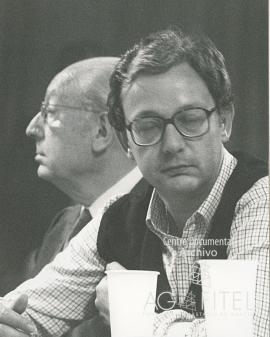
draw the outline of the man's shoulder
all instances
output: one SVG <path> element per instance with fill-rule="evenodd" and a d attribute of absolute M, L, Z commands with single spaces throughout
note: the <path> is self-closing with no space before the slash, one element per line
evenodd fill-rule
<path fill-rule="evenodd" d="M 81 211 L 81 205 L 73 205 L 60 210 L 55 216 L 52 221 L 47 231 L 48 232 L 52 231 L 55 227 L 60 226 L 66 226 L 68 222 L 69 223 L 74 223 L 78 217 Z"/>
<path fill-rule="evenodd" d="M 247 237 L 252 238 L 257 241 L 260 236 L 263 241 L 267 235 L 268 237 L 269 221 L 269 180 L 267 176 L 261 178 L 253 184 L 249 190 L 244 194 L 242 196 L 237 203 L 235 210 L 234 219 L 234 224 L 232 227 L 232 232 L 239 231 Z"/>
<path fill-rule="evenodd" d="M 256 181 L 253 186 L 252 186 L 250 190 L 252 191 L 256 191 L 260 190 L 267 193 L 265 194 L 268 194 L 269 190 L 269 176 L 267 176 L 269 175 L 265 176 Z"/>
<path fill-rule="evenodd" d="M 230 202 L 234 200 L 235 204 L 240 204 L 249 200 L 256 199 L 261 196 L 266 197 L 268 196 L 268 167 L 266 162 L 253 156 L 249 154 L 244 152 L 239 151 L 237 152 L 233 152 L 233 156 L 237 159 L 237 163 L 228 180 L 225 187 L 225 191 L 227 192 L 227 201 Z"/>
<path fill-rule="evenodd" d="M 151 196 L 153 187 L 145 180 L 141 179 L 128 194 L 125 195 L 112 204 L 103 215 L 100 224 L 97 240 L 97 246 L 100 256 L 105 260 L 110 261 L 111 258 L 119 253 L 127 259 L 127 245 L 131 243 L 134 245 L 134 243 L 140 241 L 138 238 L 142 238 L 145 231 L 145 220 L 150 198 Z M 134 252 L 136 250 L 132 249 L 130 250 Z"/>
<path fill-rule="evenodd" d="M 260 256 L 268 253 L 269 243 L 268 239 L 269 235 L 269 191 L 268 184 L 269 186 L 268 176 L 265 176 L 254 183 L 250 189 L 240 198 L 236 206 L 230 236 L 231 240 L 230 249 L 230 256 L 238 255 L 240 259 L 254 256 Z"/>
<path fill-rule="evenodd" d="M 149 202 L 151 194 L 152 194 L 153 187 L 143 178 L 139 180 L 139 181 L 131 190 L 129 193 L 119 196 L 116 198 L 111 200 L 104 209 L 104 217 L 110 216 L 113 214 L 119 213 L 123 215 L 128 211 L 130 206 L 134 204 L 141 204 L 142 202 L 147 203 Z"/>
<path fill-rule="evenodd" d="M 269 192 L 269 176 L 264 176 L 256 181 L 248 190 L 239 200 L 237 206 L 241 208 L 245 206 L 248 206 L 248 204 L 258 204 L 262 205 L 262 203 L 264 203 L 266 208 L 268 208 Z"/>

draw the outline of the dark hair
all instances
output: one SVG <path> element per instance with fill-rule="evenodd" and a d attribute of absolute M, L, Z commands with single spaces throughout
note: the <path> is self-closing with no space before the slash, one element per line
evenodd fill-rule
<path fill-rule="evenodd" d="M 169 29 L 151 34 L 142 40 L 123 55 L 113 71 L 110 81 L 110 93 L 108 98 L 109 114 L 109 118 L 111 125 L 117 130 L 120 141 L 126 150 L 127 147 L 124 112 L 122 106 L 121 95 L 123 88 L 135 81 L 138 76 L 144 74 L 159 74 L 167 71 L 174 66 L 186 61 L 200 76 L 205 82 L 218 108 L 225 106 L 232 102 L 232 92 L 230 79 L 225 64 L 223 55 L 217 49 L 210 39 L 201 35 L 188 35 L 184 33 L 179 29 L 175 30 Z"/>

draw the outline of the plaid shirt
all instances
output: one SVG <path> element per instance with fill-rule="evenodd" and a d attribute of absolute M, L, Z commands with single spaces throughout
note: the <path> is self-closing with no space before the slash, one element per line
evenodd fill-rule
<path fill-rule="evenodd" d="M 194 271 L 193 267 L 196 260 L 200 259 L 203 253 L 200 249 L 205 238 L 210 229 L 211 221 L 220 201 L 223 190 L 238 161 L 229 153 L 225 149 L 223 163 L 219 175 L 209 195 L 196 212 L 187 220 L 181 238 L 175 236 L 171 229 L 170 219 L 167 215 L 165 206 L 155 191 L 153 194 L 147 216 L 147 226 L 163 241 L 163 262 L 174 299 L 180 304 L 182 304 L 187 294 Z M 258 260 L 259 265 L 257 277 L 256 300 L 256 304 L 254 322 L 255 332 L 254 336 L 258 337 L 267 336 L 268 332 L 269 316 L 269 276 L 268 271 L 269 267 L 268 242 L 269 233 L 268 228 L 268 178 L 266 177 L 256 182 L 252 188 L 245 194 L 241 198 L 236 205 L 234 217 L 231 228 L 230 241 L 228 246 L 227 253 L 229 259 L 253 259 Z M 163 325 L 163 314 L 160 318 L 156 317 L 156 325 Z M 166 319 L 170 319 L 168 313 Z"/>
<path fill-rule="evenodd" d="M 38 276 L 24 283 L 6 297 L 10 297 L 14 294 L 25 293 L 29 295 L 29 303 L 26 313 L 36 327 L 38 335 L 55 337 L 63 335 L 67 330 L 79 322 L 96 314 L 94 303 L 95 297 L 95 288 L 104 275 L 106 264 L 100 257 L 97 251 L 97 237 L 101 215 L 94 219 L 73 239 L 63 253 L 59 254 L 54 261 L 43 269 Z M 181 303 L 188 290 L 193 263 L 197 259 L 198 249 L 197 245 L 187 249 L 186 242 L 190 242 L 190 238 L 199 240 L 204 238 L 209 228 L 211 220 L 220 200 L 223 189 L 236 164 L 236 159 L 225 150 L 223 163 L 218 177 L 208 197 L 199 208 L 186 222 L 181 240 L 174 244 L 172 239 L 180 239 L 172 233 L 165 207 L 155 191 L 153 193 L 146 220 L 147 225 L 163 241 L 163 262 L 173 294 Z M 255 259 L 259 261 L 259 270 L 257 275 L 256 304 L 254 323 L 255 330 L 254 337 L 260 337 L 267 336 L 268 331 L 269 293 L 268 281 L 269 277 L 268 272 L 269 267 L 268 254 L 268 178 L 262 178 L 254 184 L 250 190 L 241 197 L 236 206 L 235 213 L 231 229 L 231 238 L 228 250 L 228 258 L 235 259 Z M 162 325 L 162 316 L 157 316 L 156 325 Z"/>

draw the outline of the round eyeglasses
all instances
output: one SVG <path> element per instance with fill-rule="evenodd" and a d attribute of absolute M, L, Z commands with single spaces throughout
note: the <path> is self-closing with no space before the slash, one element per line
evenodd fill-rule
<path fill-rule="evenodd" d="M 172 124 L 181 135 L 187 138 L 194 138 L 202 136 L 209 131 L 209 116 L 218 108 L 214 107 L 210 110 L 199 107 L 192 108 L 176 112 L 172 117 L 166 119 L 158 116 L 150 117 L 143 117 L 137 118 L 129 124 L 125 126 L 129 131 L 134 142 L 136 144 L 140 146 L 147 146 L 154 145 L 161 141 L 163 137 L 165 130 L 167 124 Z"/>

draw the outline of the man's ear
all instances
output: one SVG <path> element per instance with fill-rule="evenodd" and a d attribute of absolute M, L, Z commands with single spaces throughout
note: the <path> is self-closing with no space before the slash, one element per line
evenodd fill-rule
<path fill-rule="evenodd" d="M 96 126 L 93 131 L 94 131 L 93 135 L 92 136 L 92 149 L 94 153 L 99 154 L 103 153 L 108 147 L 111 143 L 113 139 L 113 133 L 112 128 L 109 122 L 107 112 L 102 112 L 97 114 Z"/>
<path fill-rule="evenodd" d="M 231 135 L 232 129 L 232 125 L 234 117 L 234 106 L 231 102 L 231 104 L 229 104 L 225 107 L 222 107 L 220 110 L 220 120 L 222 129 L 221 134 L 221 138 L 223 143 L 225 143 L 229 141 Z"/>

